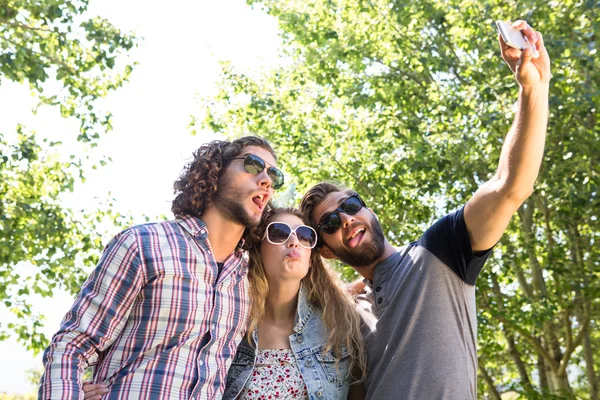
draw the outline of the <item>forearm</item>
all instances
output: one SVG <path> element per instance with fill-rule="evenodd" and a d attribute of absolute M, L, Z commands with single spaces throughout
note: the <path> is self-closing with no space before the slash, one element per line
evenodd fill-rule
<path fill-rule="evenodd" d="M 517 21 L 513 26 L 527 36 L 528 40 L 535 44 L 539 57 L 533 60 L 530 48 L 523 51 L 509 47 L 500 34 L 499 39 L 502 56 L 513 73 L 520 87 L 518 105 L 514 122 L 504 142 L 497 172 L 491 179 L 481 186 L 467 204 L 464 211 L 464 216 L 473 252 L 489 250 L 500 239 L 514 213 L 531 194 L 538 175 L 543 156 L 548 119 L 549 82 L 552 76 L 550 69 L 550 61 L 540 32 L 536 32 L 524 21 Z"/>
<path fill-rule="evenodd" d="M 43 357 L 44 367 L 44 371 L 40 381 L 38 395 L 38 399 L 77 399 L 82 398 L 81 386 L 84 372 L 88 365 L 87 357 L 77 343 L 80 335 L 74 332 L 59 333 L 54 336 L 50 345 L 46 350 Z"/>
<path fill-rule="evenodd" d="M 83 285 L 73 305 L 62 321 L 60 329 L 54 336 L 43 357 L 44 373 L 41 379 L 38 399 L 71 399 L 84 398 L 81 389 L 83 373 L 88 366 L 96 364 L 99 353 L 107 349 L 120 334 L 131 310 L 132 305 L 140 290 L 143 280 L 141 271 L 139 254 L 133 235 L 128 233 L 118 235 L 107 246 L 98 265 Z"/>
<path fill-rule="evenodd" d="M 502 149 L 497 176 L 502 185 L 502 189 L 509 195 L 518 198 L 526 198 L 531 192 L 538 175 L 543 156 L 547 128 L 549 84 L 545 82 L 534 87 L 520 88 L 517 110 L 513 124 L 506 138 Z"/>
<path fill-rule="evenodd" d="M 548 83 L 533 89 L 521 89 L 519 96 L 518 108 L 513 125 L 505 139 L 501 154 L 497 173 L 491 180 L 482 185 L 469 202 L 465 209 L 465 218 L 473 251 L 485 251 L 495 245 L 508 225 L 510 218 L 532 192 L 541 165 L 546 135 L 548 112 Z"/>

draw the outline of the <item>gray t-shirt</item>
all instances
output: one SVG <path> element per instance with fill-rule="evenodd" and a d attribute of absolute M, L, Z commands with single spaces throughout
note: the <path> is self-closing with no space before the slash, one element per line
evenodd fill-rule
<path fill-rule="evenodd" d="M 476 336 L 475 280 L 491 251 L 477 257 L 473 254 L 467 232 L 463 208 L 442 218 L 426 231 L 419 240 L 403 247 L 399 251 L 377 265 L 375 269 L 373 282 L 368 282 L 367 294 L 359 296 L 358 303 L 365 320 L 365 334 L 368 362 L 366 383 L 367 399 L 425 399 L 429 400 L 446 399 L 466 400 L 477 398 L 476 389 L 477 363 Z"/>

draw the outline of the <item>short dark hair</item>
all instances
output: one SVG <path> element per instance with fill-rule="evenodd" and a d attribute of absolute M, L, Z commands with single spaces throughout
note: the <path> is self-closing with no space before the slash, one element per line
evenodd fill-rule
<path fill-rule="evenodd" d="M 316 208 L 321 203 L 328 194 L 336 192 L 350 192 L 351 190 L 338 182 L 332 181 L 323 181 L 312 187 L 306 192 L 301 201 L 300 209 L 304 217 L 305 222 L 317 231 L 318 235 L 317 247 L 321 247 L 323 244 L 323 240 L 318 227 L 319 221 L 313 221 L 315 207 Z"/>
<path fill-rule="evenodd" d="M 174 184 L 175 199 L 173 200 L 171 209 L 175 216 L 182 216 L 187 215 L 200 217 L 204 211 L 211 203 L 218 190 L 219 180 L 223 172 L 232 159 L 240 155 L 246 146 L 257 146 L 268 150 L 276 160 L 275 152 L 266 140 L 255 136 L 246 136 L 230 141 L 216 140 L 203 145 L 193 153 L 193 160 L 186 165 L 178 179 Z"/>

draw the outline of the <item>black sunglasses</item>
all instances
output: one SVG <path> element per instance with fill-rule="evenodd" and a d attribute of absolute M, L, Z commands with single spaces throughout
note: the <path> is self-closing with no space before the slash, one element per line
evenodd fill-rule
<path fill-rule="evenodd" d="M 263 159 L 258 156 L 251 154 L 249 154 L 244 157 L 231 158 L 231 160 L 235 160 L 239 159 L 244 160 L 244 167 L 245 171 L 251 174 L 256 175 L 260 174 L 266 167 L 267 169 L 267 174 L 271 179 L 273 183 L 272 185 L 274 189 L 279 189 L 284 183 L 284 174 L 278 169 L 272 166 L 267 167 L 267 164 Z"/>
<path fill-rule="evenodd" d="M 323 216 L 318 225 L 319 230 L 329 234 L 333 234 L 341 227 L 342 223 L 340 212 L 342 212 L 348 215 L 356 215 L 365 205 L 365 204 L 358 194 L 354 194 L 346 199 L 336 210 Z"/>
<path fill-rule="evenodd" d="M 315 247 L 317 242 L 317 233 L 313 228 L 305 225 L 300 225 L 293 229 L 285 223 L 281 222 L 271 222 L 267 227 L 264 238 L 266 238 L 269 243 L 277 245 L 286 243 L 294 232 L 300 245 L 305 248 L 311 249 Z"/>

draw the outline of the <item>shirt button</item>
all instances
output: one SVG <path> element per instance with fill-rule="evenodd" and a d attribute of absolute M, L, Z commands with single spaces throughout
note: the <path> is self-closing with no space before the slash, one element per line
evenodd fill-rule
<path fill-rule="evenodd" d="M 323 396 L 323 392 L 321 391 L 317 391 L 316 394 L 317 397 L 321 397 Z"/>
<path fill-rule="evenodd" d="M 377 286 L 379 287 L 376 287 L 375 291 L 378 292 L 381 290 L 381 286 Z"/>
<path fill-rule="evenodd" d="M 383 302 L 383 298 L 380 297 L 377 301 L 378 304 L 381 304 Z"/>
<path fill-rule="evenodd" d="M 312 360 L 308 359 L 310 360 L 307 360 L 305 364 L 306 366 L 311 367 L 313 364 Z"/>
<path fill-rule="evenodd" d="M 304 342 L 303 341 L 303 337 L 302 335 L 298 335 L 297 337 L 297 341 L 300 343 Z"/>

